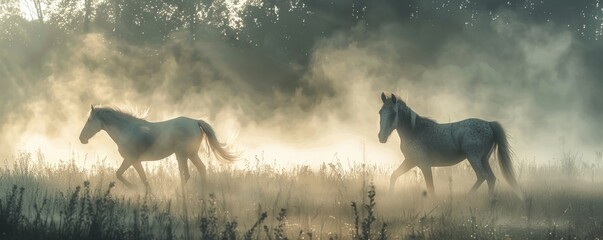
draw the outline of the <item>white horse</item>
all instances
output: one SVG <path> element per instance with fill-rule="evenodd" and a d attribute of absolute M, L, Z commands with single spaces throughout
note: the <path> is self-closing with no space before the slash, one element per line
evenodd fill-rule
<path fill-rule="evenodd" d="M 395 129 L 401 140 L 400 148 L 405 157 L 404 162 L 395 170 L 390 179 L 390 191 L 392 191 L 398 177 L 415 167 L 419 167 L 424 176 L 428 191 L 433 194 L 434 188 L 431 168 L 455 165 L 467 158 L 478 177 L 470 192 L 474 192 L 486 180 L 492 197 L 496 179 L 490 166 L 489 159 L 494 150 L 498 148 L 498 159 L 503 175 L 520 199 L 524 198 L 515 179 L 510 155 L 511 151 L 503 127 L 497 122 L 490 122 L 474 118 L 452 123 L 440 124 L 430 119 L 420 116 L 393 94 L 389 98 L 382 92 L 381 97 L 383 104 L 379 112 L 380 116 L 380 130 L 378 136 L 380 142 L 384 144 Z"/>
<path fill-rule="evenodd" d="M 207 185 L 206 174 L 206 168 L 199 157 L 198 152 L 202 141 L 205 136 L 208 144 L 208 149 L 212 150 L 217 159 L 229 161 L 235 161 L 236 155 L 230 152 L 218 141 L 213 129 L 209 124 L 202 120 L 198 120 L 185 117 L 180 117 L 161 122 L 150 122 L 127 113 L 111 108 L 98 108 L 92 107 L 87 121 L 81 132 L 79 139 L 83 144 L 87 144 L 90 138 L 101 130 L 105 130 L 118 147 L 118 151 L 123 158 L 123 162 L 116 173 L 118 179 L 130 188 L 136 187 L 121 176 L 131 165 L 136 170 L 145 186 L 146 192 L 150 193 L 150 187 L 145 173 L 141 161 L 150 161 L 163 159 L 175 153 L 178 163 L 182 187 L 190 177 L 187 163 L 189 159 L 195 165 L 201 176 L 203 190 Z"/>

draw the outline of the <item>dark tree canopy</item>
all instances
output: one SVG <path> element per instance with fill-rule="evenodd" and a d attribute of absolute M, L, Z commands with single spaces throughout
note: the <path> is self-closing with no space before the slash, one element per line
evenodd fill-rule
<path fill-rule="evenodd" d="M 501 56 L 501 61 L 521 59 L 515 51 L 498 52 L 490 46 L 494 40 L 494 22 L 504 19 L 519 19 L 527 26 L 533 24 L 572 33 L 572 46 L 580 46 L 587 71 L 584 76 L 598 80 L 603 72 L 602 64 L 603 11 L 597 0 L 565 1 L 510 0 L 506 1 L 484 0 L 295 0 L 140 0 L 6 0 L 0 2 L 0 78 L 4 89 L 19 87 L 20 91 L 2 90 L 0 96 L 0 112 L 20 104 L 19 95 L 39 94 L 43 82 L 52 73 L 73 68 L 66 59 L 74 54 L 74 48 L 90 34 L 98 34 L 119 52 L 105 59 L 85 54 L 82 61 L 88 71 L 99 72 L 135 85 L 137 91 L 144 93 L 151 92 L 158 87 L 151 79 L 158 74 L 162 61 L 169 57 L 175 60 L 178 73 L 173 80 L 184 84 L 171 86 L 166 92 L 199 91 L 219 81 L 232 88 L 234 92 L 260 96 L 273 96 L 277 93 L 289 96 L 300 95 L 306 99 L 297 103 L 301 109 L 311 108 L 324 96 L 331 97 L 337 94 L 329 82 L 315 81 L 311 83 L 302 79 L 314 73 L 309 70 L 315 50 L 328 39 L 344 34 L 352 37 L 342 42 L 349 45 L 366 44 L 366 39 L 380 40 L 377 34 L 389 34 L 405 40 L 387 50 L 397 53 L 396 58 L 383 60 L 427 68 L 437 63 L 444 46 L 452 40 L 469 42 L 487 54 Z M 603 100 L 593 94 L 584 94 L 593 110 L 603 104 Z M 263 98 L 250 98 L 258 108 L 270 109 L 281 103 L 263 103 Z M 593 81 L 583 87 L 588 93 L 603 86 L 599 81 Z M 421 71 L 408 71 L 409 79 L 419 79 Z M 603 113 L 597 111 L 591 116 L 596 119 L 603 118 Z M 387 73 L 375 73 L 396 79 Z M 181 98 L 181 94 L 174 94 L 172 98 Z M 0 121 L 7 116 L 1 114 Z M 259 118 L 269 117 L 260 114 Z"/>

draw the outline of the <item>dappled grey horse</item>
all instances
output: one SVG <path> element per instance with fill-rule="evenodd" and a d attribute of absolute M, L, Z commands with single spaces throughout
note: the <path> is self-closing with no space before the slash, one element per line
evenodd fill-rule
<path fill-rule="evenodd" d="M 490 166 L 489 159 L 494 149 L 498 148 L 498 159 L 503 175 L 520 199 L 524 199 L 515 179 L 510 157 L 511 153 L 504 129 L 498 122 L 490 122 L 474 118 L 452 123 L 440 124 L 430 119 L 420 116 L 393 94 L 389 98 L 382 92 L 381 97 L 383 104 L 379 112 L 380 116 L 380 130 L 378 136 L 380 142 L 384 144 L 395 129 L 401 140 L 400 148 L 405 157 L 403 163 L 395 170 L 390 179 L 390 192 L 393 191 L 397 178 L 416 166 L 422 171 L 428 190 L 433 195 L 434 189 L 431 167 L 452 166 L 467 158 L 477 176 L 477 180 L 469 192 L 475 192 L 482 183 L 486 180 L 488 184 L 490 196 L 492 196 L 496 179 Z"/>
<path fill-rule="evenodd" d="M 201 142 L 205 136 L 207 138 L 208 150 L 212 150 L 217 159 L 229 161 L 235 160 L 236 156 L 225 149 L 223 145 L 218 141 L 213 129 L 209 124 L 202 120 L 198 120 L 185 117 L 180 117 L 161 122 L 150 122 L 127 113 L 111 108 L 97 108 L 91 106 L 90 114 L 82 130 L 79 138 L 83 144 L 87 144 L 89 139 L 101 130 L 105 130 L 113 141 L 117 144 L 119 154 L 123 157 L 123 161 L 116 174 L 118 179 L 131 188 L 135 186 L 129 182 L 121 175 L 131 166 L 136 170 L 145 186 L 147 193 L 150 189 L 141 161 L 148 161 L 164 159 L 175 153 L 178 163 L 182 186 L 186 183 L 190 176 L 188 168 L 188 158 L 195 165 L 201 176 L 203 190 L 206 185 L 206 168 L 198 154 Z"/>

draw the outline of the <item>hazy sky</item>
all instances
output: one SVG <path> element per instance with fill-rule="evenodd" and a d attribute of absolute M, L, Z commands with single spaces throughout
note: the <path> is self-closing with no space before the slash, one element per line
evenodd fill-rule
<path fill-rule="evenodd" d="M 26 44 L 1 49 L 0 75 L 1 147 L 4 156 L 14 156 L 18 149 L 40 149 L 52 159 L 69 157 L 70 151 L 92 159 L 99 157 L 119 158 L 115 147 L 103 132 L 83 147 L 77 138 L 86 118 L 90 104 L 100 104 L 138 111 L 148 111 L 148 120 L 157 121 L 183 115 L 205 119 L 216 127 L 219 137 L 233 142 L 247 160 L 263 153 L 271 161 L 305 164 L 327 161 L 337 158 L 357 161 L 362 158 L 362 145 L 366 147 L 367 160 L 387 166 L 401 162 L 397 137 L 392 137 L 387 145 L 377 144 L 378 112 L 381 102 L 379 94 L 383 91 L 399 94 L 420 114 L 444 123 L 473 117 L 499 121 L 509 131 L 518 159 L 534 158 L 543 163 L 561 155 L 561 150 L 582 151 L 586 161 L 593 158 L 593 150 L 602 149 L 600 125 L 603 119 L 601 91 L 602 87 L 603 46 L 600 39 L 603 32 L 603 10 L 597 1 L 552 1 L 545 3 L 533 1 L 511 1 L 511 5 L 492 1 L 421 1 L 404 4 L 397 1 L 374 1 L 362 12 L 366 19 L 348 26 L 334 18 L 341 15 L 322 11 L 333 7 L 314 2 L 311 9 L 317 21 L 333 28 L 324 35 L 304 36 L 303 40 L 285 45 L 266 36 L 255 48 L 239 48 L 209 34 L 193 43 L 183 40 L 182 32 L 172 32 L 170 40 L 160 43 L 134 44 L 97 33 L 70 35 L 64 49 L 48 52 L 39 49 L 54 48 L 46 43 L 44 38 L 53 36 L 52 30 L 38 29 L 38 37 L 29 37 Z M 307 57 L 295 58 L 297 49 L 308 49 Z M 317 24 L 297 30 L 307 32 L 324 27 Z M 347 6 L 348 1 L 333 1 L 330 5 Z"/>

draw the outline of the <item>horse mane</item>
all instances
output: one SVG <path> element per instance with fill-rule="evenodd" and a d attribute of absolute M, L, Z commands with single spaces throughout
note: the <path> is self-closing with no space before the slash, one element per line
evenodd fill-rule
<path fill-rule="evenodd" d="M 437 124 L 439 123 L 435 120 L 429 117 L 421 116 L 417 114 L 417 119 L 420 120 L 430 123 Z"/>
<path fill-rule="evenodd" d="M 105 122 L 119 124 L 119 123 L 137 121 L 145 121 L 144 116 L 140 117 L 134 115 L 134 113 L 131 113 L 118 108 L 108 107 L 94 107 L 95 116 L 98 116 L 101 120 Z"/>
<path fill-rule="evenodd" d="M 416 111 L 415 112 L 417 115 L 417 121 L 421 121 L 433 124 L 438 124 L 438 122 L 431 118 L 419 115 Z M 392 95 L 396 96 L 397 100 L 398 101 L 404 104 L 404 106 L 412 111 L 414 111 L 411 107 L 407 105 L 407 103 L 398 96 L 395 94 Z M 387 95 L 386 94 L 386 99 L 391 100 L 391 96 Z"/>

